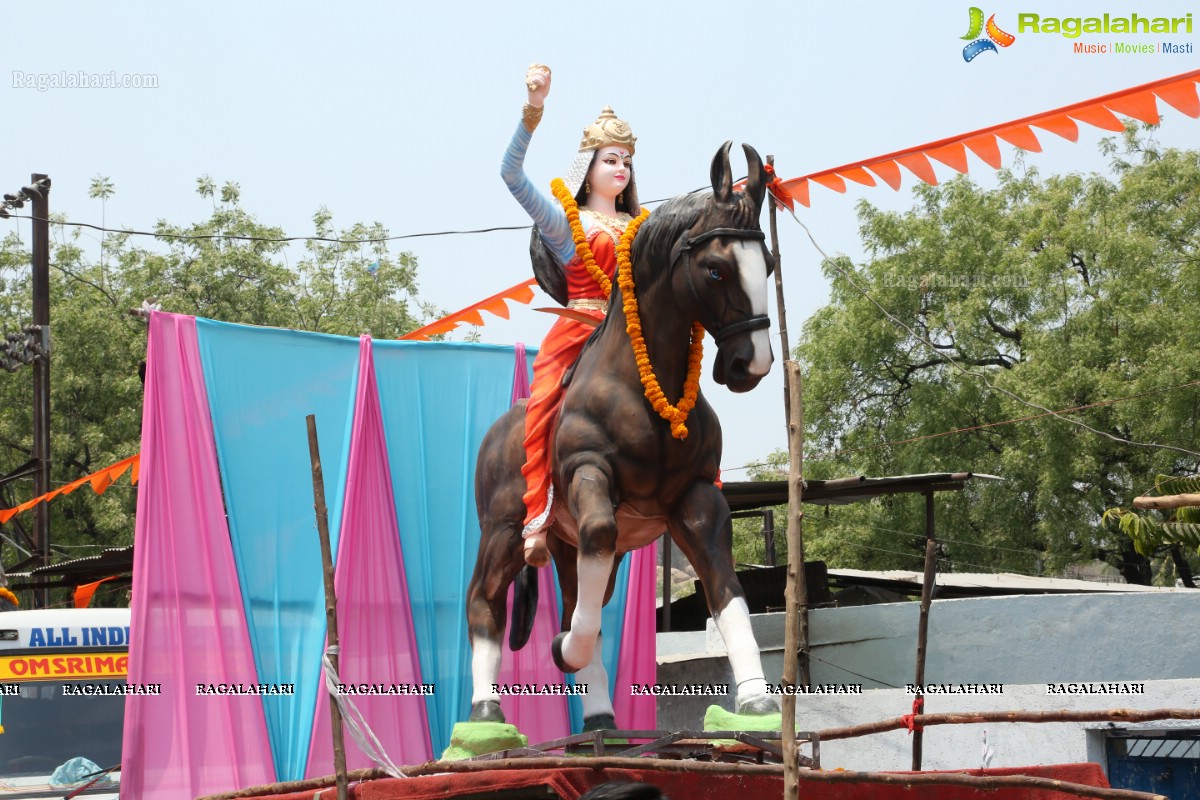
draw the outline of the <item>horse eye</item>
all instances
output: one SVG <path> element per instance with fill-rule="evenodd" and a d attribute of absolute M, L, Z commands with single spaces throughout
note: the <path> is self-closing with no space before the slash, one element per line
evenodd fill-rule
<path fill-rule="evenodd" d="M 711 280 L 719 282 L 723 280 L 722 276 L 719 270 L 715 267 L 709 267 L 707 271 L 707 275 L 709 278 Z"/>

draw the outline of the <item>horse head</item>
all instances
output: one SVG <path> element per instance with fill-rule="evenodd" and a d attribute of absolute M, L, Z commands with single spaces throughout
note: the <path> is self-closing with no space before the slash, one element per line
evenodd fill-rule
<path fill-rule="evenodd" d="M 718 347 L 712 378 L 737 393 L 752 390 L 771 368 L 773 357 L 768 335 L 767 294 L 768 278 L 775 264 L 764 243 L 764 235 L 758 221 L 768 181 L 757 151 L 743 143 L 748 165 L 748 178 L 743 191 L 735 191 L 729 160 L 730 142 L 726 142 L 715 155 L 711 169 L 712 192 L 696 222 L 676 241 L 670 255 L 672 288 L 677 298 L 688 305 L 691 313 L 713 337 Z"/>

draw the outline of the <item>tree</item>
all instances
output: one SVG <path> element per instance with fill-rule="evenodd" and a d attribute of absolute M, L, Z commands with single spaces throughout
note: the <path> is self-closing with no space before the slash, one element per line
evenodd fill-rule
<path fill-rule="evenodd" d="M 1070 175 L 1041 178 L 1032 170 L 1003 171 L 996 190 L 985 191 L 965 177 L 915 189 L 917 207 L 906 213 L 884 213 L 864 203 L 858 210 L 868 261 L 860 267 L 841 257 L 823 267 L 832 285 L 832 302 L 808 320 L 797 352 L 805 372 L 806 437 L 815 453 L 806 457 L 806 478 L 970 470 L 1004 477 L 1004 483 L 973 482 L 958 497 L 939 496 L 937 523 L 947 569 L 1056 573 L 1071 563 L 1103 557 L 1131 582 L 1150 583 L 1153 565 L 1129 540 L 1101 523 L 1101 514 L 1146 489 L 1152 474 L 1185 475 L 1200 471 L 1200 393 L 1193 384 L 1200 375 L 1200 331 L 1191 314 L 1200 299 L 1200 151 L 1160 150 L 1147 134 L 1129 128 L 1121 147 L 1109 140 L 1101 148 L 1114 159 L 1113 177 Z M 922 559 L 923 505 L 909 498 L 899 497 L 826 510 L 806 518 L 807 553 L 837 565 L 916 568 Z M 1089 425 L 1095 433 L 1040 410 L 1078 409 L 1060 415 Z M 860 287 L 907 328 L 890 319 L 855 287 Z"/>
<path fill-rule="evenodd" d="M 184 227 L 159 221 L 155 240 L 127 232 L 99 234 L 99 248 L 94 248 L 81 228 L 59 223 L 51 225 L 52 403 L 52 483 L 58 486 L 139 452 L 142 385 L 139 373 L 146 347 L 145 324 L 127 313 L 150 298 L 165 310 L 231 321 L 351 335 L 368 332 L 377 338 L 395 338 L 420 325 L 415 313 L 429 314 L 433 309 L 410 307 L 416 294 L 416 260 L 408 253 L 391 254 L 381 223 L 336 229 L 330 212 L 322 207 L 313 217 L 315 236 L 343 240 L 372 239 L 368 244 L 306 241 L 302 256 L 290 268 L 282 229 L 263 224 L 242 207 L 238 185 L 198 179 L 197 193 L 213 202 L 209 219 Z M 87 555 L 73 548 L 132 544 L 135 494 L 124 480 L 99 497 L 84 490 L 51 502 L 53 541 L 58 557 Z M 0 401 L 7 411 L 0 419 L 0 474 L 9 472 L 30 458 L 32 437 L 32 381 L 27 369 L 0 377 Z M 0 244 L 0 320 L 5 331 L 18 331 L 31 315 L 30 257 L 27 243 L 10 233 Z M 0 507 L 10 507 L 32 496 L 32 481 L 9 483 L 0 490 Z M 96 177 L 90 195 L 103 203 L 116 191 L 109 178 Z M 29 524 L 19 515 L 5 526 L 10 538 L 21 542 L 20 526 Z M 24 557 L 9 550 L 5 561 L 10 564 Z"/>

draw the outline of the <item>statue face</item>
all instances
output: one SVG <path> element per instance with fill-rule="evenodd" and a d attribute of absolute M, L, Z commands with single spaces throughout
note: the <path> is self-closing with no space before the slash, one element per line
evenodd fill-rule
<path fill-rule="evenodd" d="M 632 156 L 627 148 L 616 145 L 609 145 L 600 149 L 588 173 L 588 181 L 591 192 L 601 197 L 610 199 L 614 198 L 627 188 L 632 176 Z"/>

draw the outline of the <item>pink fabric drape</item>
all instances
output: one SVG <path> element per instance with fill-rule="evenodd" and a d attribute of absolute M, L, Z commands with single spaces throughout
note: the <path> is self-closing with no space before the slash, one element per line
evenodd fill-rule
<path fill-rule="evenodd" d="M 256 696 L 198 695 L 196 685 L 258 683 L 224 511 L 206 389 L 198 352 L 195 318 L 154 312 L 151 317 L 145 388 L 133 580 L 129 684 L 161 684 L 161 696 L 129 696 L 125 709 L 121 795 L 142 800 L 174 800 L 276 781 L 261 700 Z"/>
<path fill-rule="evenodd" d="M 359 378 L 351 437 L 347 481 L 335 572 L 340 653 L 339 672 L 341 683 L 353 686 L 412 687 L 421 685 L 421 673 L 404 568 L 370 337 L 360 339 Z M 397 765 L 421 763 L 433 758 L 424 696 L 415 693 L 350 696 L 392 762 Z M 317 777 L 333 773 L 329 692 L 322 685 L 318 691 L 306 776 Z M 377 766 L 346 734 L 347 768 L 353 769 Z"/>
<path fill-rule="evenodd" d="M 552 640 L 559 630 L 557 587 L 554 570 L 550 567 L 538 570 L 539 600 L 533 630 L 528 643 L 521 651 L 513 652 L 505 645 L 502 650 L 502 662 L 498 681 L 509 684 L 562 684 L 564 677 L 547 657 Z M 571 735 L 568 703 L 565 697 L 543 696 L 518 696 L 502 698 L 506 720 L 517 727 L 534 744 Z M 517 343 L 514 348 L 514 376 L 511 403 L 515 405 L 520 400 L 530 397 L 529 371 L 524 343 Z M 510 587 L 508 594 L 508 608 L 512 610 L 514 589 Z"/>
<path fill-rule="evenodd" d="M 615 717 L 621 728 L 637 730 L 656 730 L 656 698 L 652 696 L 631 696 L 632 684 L 656 684 L 656 587 L 658 542 L 632 552 L 628 595 L 613 700 Z"/>

